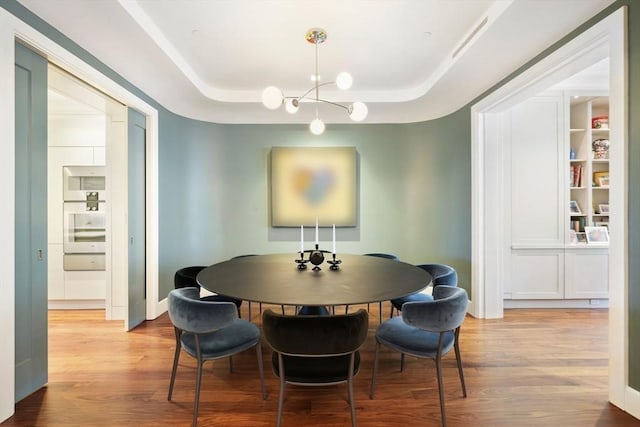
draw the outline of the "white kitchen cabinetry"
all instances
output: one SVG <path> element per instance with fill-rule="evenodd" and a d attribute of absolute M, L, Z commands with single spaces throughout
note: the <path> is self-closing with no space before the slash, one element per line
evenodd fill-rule
<path fill-rule="evenodd" d="M 593 117 L 606 115 L 606 97 L 581 98 L 583 102 L 573 101 L 570 93 L 552 93 L 527 100 L 504 115 L 508 124 L 504 137 L 507 142 L 505 150 L 504 187 L 506 199 L 505 234 L 511 244 L 504 248 L 506 282 L 504 287 L 505 307 L 528 306 L 588 306 L 592 299 L 606 299 L 608 295 L 608 250 L 605 243 L 597 245 L 582 243 L 585 226 L 601 225 L 604 215 L 599 214 L 599 205 L 608 205 L 608 188 L 595 186 L 594 172 L 608 170 L 608 161 L 593 158 L 591 144 L 599 131 L 591 130 L 591 121 Z M 576 202 L 581 212 L 572 211 L 571 201 Z M 573 172 L 577 169 L 581 175 L 574 179 Z M 519 305 L 518 301 L 532 303 Z"/>

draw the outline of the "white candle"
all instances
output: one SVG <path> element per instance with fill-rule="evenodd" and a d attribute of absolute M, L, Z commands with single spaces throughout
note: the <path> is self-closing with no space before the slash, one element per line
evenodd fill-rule
<path fill-rule="evenodd" d="M 333 254 L 336 254 L 336 237 L 335 224 L 333 224 Z"/>
<path fill-rule="evenodd" d="M 315 243 L 317 246 L 319 242 L 318 225 L 318 218 L 316 217 L 315 234 Z"/>
<path fill-rule="evenodd" d="M 303 253 L 304 251 L 304 236 L 303 225 L 301 225 L 300 231 L 301 229 L 300 246 L 300 252 Z"/>

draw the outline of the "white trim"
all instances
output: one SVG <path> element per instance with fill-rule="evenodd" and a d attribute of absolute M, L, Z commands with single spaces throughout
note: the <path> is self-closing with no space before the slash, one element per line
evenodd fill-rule
<path fill-rule="evenodd" d="M 147 183 L 147 291 L 148 305 L 147 310 L 149 318 L 157 317 L 166 306 L 160 302 L 156 303 L 158 296 L 159 249 L 158 242 L 158 111 L 147 103 L 39 32 L 0 7 L 0 101 L 7 107 L 0 109 L 0 178 L 4 184 L 0 188 L 0 199 L 4 201 L 0 208 L 0 233 L 9 243 L 14 241 L 15 172 L 14 131 L 14 45 L 16 38 L 20 39 L 42 53 L 48 60 L 125 104 L 147 115 L 147 177 L 151 179 Z M 4 385 L 0 389 L 0 422 L 8 418 L 14 413 L 15 364 L 14 357 L 15 344 L 14 303 L 14 245 L 0 245 L 0 293 L 5 297 L 0 300 L 0 318 L 2 325 L 0 339 L 6 344 L 0 352 L 0 383 Z"/>
<path fill-rule="evenodd" d="M 8 244 L 0 245 L 0 293 L 3 297 L 0 301 L 0 341 L 10 345 L 3 345 L 0 351 L 0 417 L 0 422 L 10 417 L 14 413 L 15 387 L 15 331 L 15 311 L 14 307 L 15 295 L 15 244 L 15 219 L 14 215 L 15 203 L 15 113 L 14 109 L 15 103 L 14 93 L 15 89 L 15 55 L 14 48 L 15 42 L 11 29 L 13 25 L 8 13 L 0 8 L 0 99 L 7 108 L 0 108 L 0 183 L 0 198 L 3 202 L 0 206 L 0 234 Z"/>
<path fill-rule="evenodd" d="M 627 412 L 636 418 L 640 419 L 640 392 L 632 388 L 628 387 L 627 386 L 626 391 Z"/>
<path fill-rule="evenodd" d="M 622 7 L 474 105 L 471 110 L 472 138 L 472 293 L 474 304 L 472 312 L 483 318 L 501 317 L 503 311 L 502 288 L 502 264 L 500 254 L 500 239 L 491 239 L 503 232 L 498 220 L 503 210 L 502 205 L 489 198 L 502 191 L 494 172 L 501 161 L 498 136 L 491 135 L 492 126 L 498 126 L 499 113 L 550 86 L 551 81 L 558 81 L 576 71 L 576 67 L 585 61 L 594 62 L 603 51 L 608 52 L 610 60 L 610 95 L 611 139 L 620 142 L 610 151 L 611 179 L 615 184 L 610 193 L 610 203 L 612 207 L 610 256 L 609 363 L 609 401 L 633 415 L 639 412 L 638 398 L 630 398 L 627 385 L 628 380 L 627 315 L 628 262 L 627 173 L 627 108 L 626 7 Z"/>

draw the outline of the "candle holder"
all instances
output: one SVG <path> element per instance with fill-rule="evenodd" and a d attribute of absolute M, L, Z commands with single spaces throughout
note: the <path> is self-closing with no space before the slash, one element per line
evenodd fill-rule
<path fill-rule="evenodd" d="M 300 270 L 304 270 L 307 268 L 306 263 L 310 261 L 309 260 L 305 260 L 304 257 L 304 251 L 301 251 L 300 253 L 299 251 L 300 257 L 299 259 L 295 259 L 295 262 L 299 265 L 296 267 Z"/>
<path fill-rule="evenodd" d="M 311 270 L 315 271 L 319 271 L 322 269 L 318 266 L 324 262 L 324 256 L 323 251 L 319 250 L 319 246 L 316 242 L 315 249 L 316 250 L 311 251 L 309 258 L 309 262 L 314 265 L 313 269 Z"/>
<path fill-rule="evenodd" d="M 339 269 L 339 264 L 343 263 L 342 262 L 340 259 L 336 260 L 336 256 L 335 252 L 333 253 L 332 254 L 332 260 L 328 260 L 327 263 L 330 264 L 330 270 L 332 270 L 334 271 Z"/>
<path fill-rule="evenodd" d="M 298 270 L 305 270 L 307 267 L 307 263 L 314 264 L 313 271 L 319 271 L 322 269 L 319 267 L 325 260 L 325 253 L 331 253 L 325 250 L 320 250 L 317 243 L 314 250 L 307 250 L 299 252 L 300 257 L 294 260 L 297 265 Z M 336 266 L 342 262 L 341 260 L 336 260 L 336 256 L 334 252 L 332 255 L 332 259 L 327 261 L 331 265 L 330 270 L 337 270 L 339 266 Z M 305 260 L 305 253 L 309 253 L 309 258 Z"/>

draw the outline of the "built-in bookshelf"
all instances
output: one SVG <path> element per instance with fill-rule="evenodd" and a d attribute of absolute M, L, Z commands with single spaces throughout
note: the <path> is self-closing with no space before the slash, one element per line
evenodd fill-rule
<path fill-rule="evenodd" d="M 608 237 L 601 242 L 601 237 L 588 236 L 587 232 L 595 230 L 589 227 L 608 227 L 609 219 L 609 135 L 608 116 L 609 106 L 608 97 L 604 96 L 591 97 L 579 96 L 571 99 L 570 110 L 570 126 L 569 133 L 570 141 L 569 164 L 569 191 L 570 195 L 569 214 L 570 243 L 579 244 L 588 242 L 604 244 L 608 243 Z"/>

